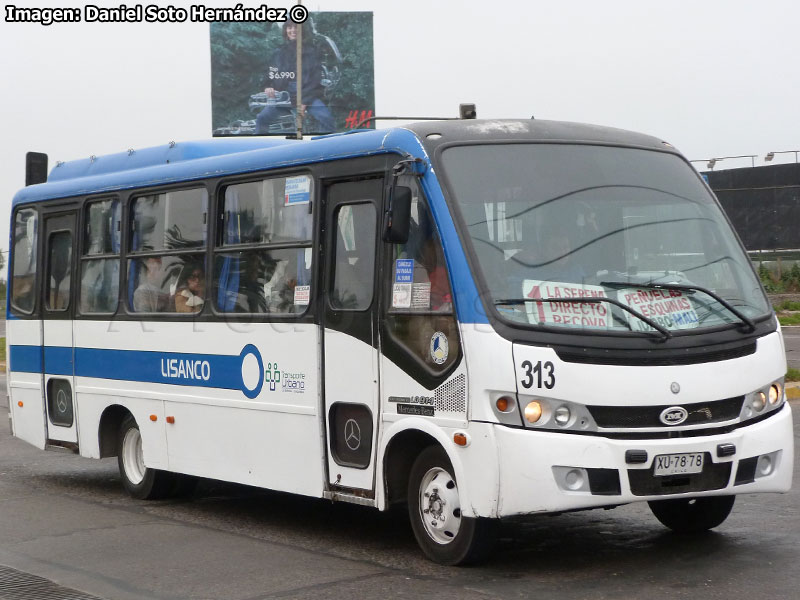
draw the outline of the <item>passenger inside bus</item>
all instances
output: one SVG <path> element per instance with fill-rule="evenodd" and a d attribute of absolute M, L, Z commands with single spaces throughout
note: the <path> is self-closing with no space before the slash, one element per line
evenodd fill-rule
<path fill-rule="evenodd" d="M 164 276 L 161 257 L 148 257 L 142 260 L 142 268 L 140 272 L 139 285 L 134 293 L 133 300 L 133 307 L 136 312 L 163 312 L 167 310 L 168 302 L 168 295 L 163 292 L 161 285 Z"/>
<path fill-rule="evenodd" d="M 196 313 L 201 311 L 205 302 L 205 277 L 202 265 L 198 263 L 187 263 L 184 267 L 178 285 L 177 292 L 175 296 L 175 308 L 178 313 Z"/>

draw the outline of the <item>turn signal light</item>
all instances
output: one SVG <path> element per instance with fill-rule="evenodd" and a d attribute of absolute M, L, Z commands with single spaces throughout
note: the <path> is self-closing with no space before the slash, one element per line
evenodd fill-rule
<path fill-rule="evenodd" d="M 532 401 L 525 407 L 524 413 L 526 420 L 531 423 L 536 423 L 541 418 L 542 414 L 542 409 L 541 404 L 537 401 Z"/>
<path fill-rule="evenodd" d="M 18 401 L 18 405 L 20 408 L 23 407 L 24 403 L 22 401 Z"/>
<path fill-rule="evenodd" d="M 166 422 L 169 424 L 173 424 L 175 423 L 175 419 L 174 416 L 167 416 L 166 418 Z"/>
<path fill-rule="evenodd" d="M 508 412 L 511 408 L 513 406 L 510 398 L 506 396 L 502 396 L 496 400 L 496 405 L 497 409 L 501 412 Z"/>
<path fill-rule="evenodd" d="M 152 422 L 156 422 L 158 417 L 156 416 L 158 415 L 150 415 L 150 417 L 149 417 Z"/>
<path fill-rule="evenodd" d="M 457 445 L 462 446 L 466 446 L 467 444 L 467 438 L 465 434 L 461 433 L 455 433 L 453 437 L 454 443 Z"/>

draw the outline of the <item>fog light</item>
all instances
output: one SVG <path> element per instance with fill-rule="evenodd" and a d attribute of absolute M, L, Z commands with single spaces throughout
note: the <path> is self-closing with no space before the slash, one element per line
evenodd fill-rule
<path fill-rule="evenodd" d="M 756 468 L 758 477 L 762 477 L 770 475 L 773 472 L 774 466 L 773 456 L 771 454 L 767 455 L 763 455 L 759 457 Z"/>
<path fill-rule="evenodd" d="M 571 417 L 570 409 L 566 406 L 562 406 L 555 410 L 554 419 L 558 425 L 563 426 L 567 424 Z"/>
<path fill-rule="evenodd" d="M 531 401 L 526 407 L 524 412 L 526 420 L 531 423 L 536 423 L 541 418 L 542 414 L 542 408 L 540 403 L 536 401 Z"/>
<path fill-rule="evenodd" d="M 758 392 L 754 397 L 752 402 L 752 406 L 755 411 L 759 412 L 763 409 L 766 404 L 766 395 L 762 392 Z"/>
<path fill-rule="evenodd" d="M 565 486 L 569 489 L 574 491 L 579 490 L 585 486 L 585 477 L 583 471 L 579 469 L 572 469 L 565 474 L 564 478 Z"/>
<path fill-rule="evenodd" d="M 781 390 L 780 385 L 774 384 L 769 388 L 769 404 L 773 405 L 777 404 L 781 397 Z"/>

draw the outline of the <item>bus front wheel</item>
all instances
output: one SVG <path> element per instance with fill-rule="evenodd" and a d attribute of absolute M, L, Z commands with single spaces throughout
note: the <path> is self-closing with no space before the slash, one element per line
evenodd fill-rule
<path fill-rule="evenodd" d="M 735 500 L 735 495 L 728 496 L 715 496 L 686 499 L 682 498 L 653 501 L 648 503 L 652 512 L 662 524 L 678 533 L 697 533 L 717 527 L 724 522 L 732 510 Z"/>
<path fill-rule="evenodd" d="M 163 498 L 169 495 L 175 484 L 174 474 L 146 467 L 143 458 L 142 438 L 138 425 L 132 416 L 128 415 L 121 424 L 118 441 L 118 464 L 124 487 L 132 497 L 143 500 Z"/>
<path fill-rule="evenodd" d="M 408 502 L 409 514 L 415 538 L 423 551 L 431 560 L 444 565 L 453 565 L 475 563 L 484 560 L 492 549 L 498 524 L 496 520 L 468 518 L 462 516 L 458 488 L 451 463 L 443 449 L 438 446 L 430 446 L 421 452 L 411 468 L 408 489 Z"/>

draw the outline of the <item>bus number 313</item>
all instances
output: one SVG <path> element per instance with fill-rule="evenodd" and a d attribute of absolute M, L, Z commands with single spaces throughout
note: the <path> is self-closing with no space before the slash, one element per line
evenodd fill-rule
<path fill-rule="evenodd" d="M 521 365 L 525 372 L 525 378 L 521 380 L 521 384 L 524 388 L 529 389 L 533 386 L 535 374 L 536 378 L 536 387 L 540 389 L 543 385 L 547 389 L 552 389 L 555 385 L 555 381 L 554 366 L 552 362 L 548 361 L 543 364 L 540 360 L 534 366 L 530 361 L 526 360 Z M 543 381 L 542 370 L 546 371 L 547 380 Z"/>

